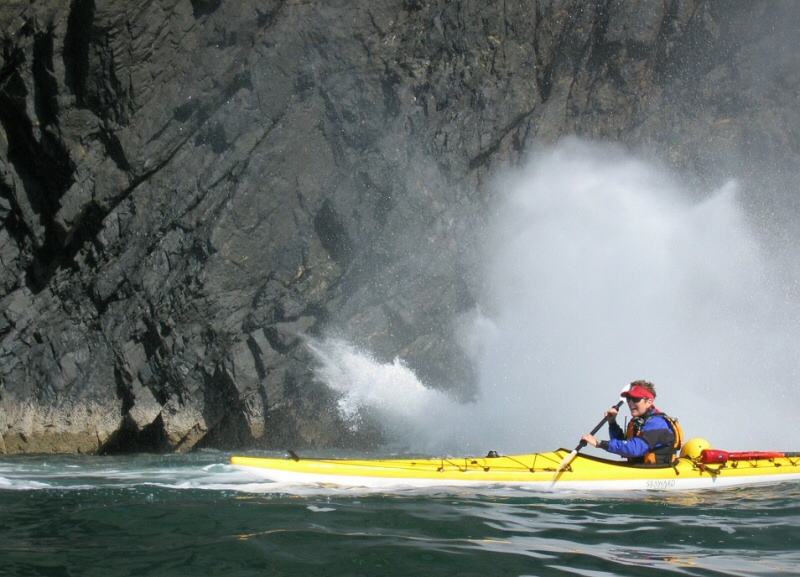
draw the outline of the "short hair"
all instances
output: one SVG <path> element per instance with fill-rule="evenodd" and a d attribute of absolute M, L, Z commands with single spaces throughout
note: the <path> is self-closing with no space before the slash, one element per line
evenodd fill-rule
<path fill-rule="evenodd" d="M 654 398 L 657 396 L 656 393 L 655 385 L 649 381 L 643 380 L 635 380 L 630 385 L 631 389 L 637 386 L 641 386 L 652 393 Z"/>

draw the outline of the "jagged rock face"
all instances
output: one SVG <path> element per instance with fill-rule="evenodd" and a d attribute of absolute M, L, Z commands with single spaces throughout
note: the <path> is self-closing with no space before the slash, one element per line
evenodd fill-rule
<path fill-rule="evenodd" d="M 50 451 L 185 450 L 200 446 L 304 447 L 367 443 L 373 435 L 353 432 L 338 420 L 333 393 L 313 378 L 314 362 L 303 338 L 335 331 L 381 359 L 401 357 L 429 384 L 468 398 L 473 392 L 472 369 L 452 337 L 453 322 L 475 304 L 477 236 L 492 194 L 487 177 L 499 166 L 517 163 L 535 147 L 574 134 L 643 148 L 711 182 L 743 165 L 753 179 L 762 167 L 780 167 L 788 183 L 796 172 L 798 149 L 798 12 L 792 3 L 661 1 L 643 3 L 565 1 L 508 3 L 391 1 L 351 2 L 176 0 L 143 3 L 45 0 L 5 3 L 0 8 L 0 295 L 0 452 Z"/>

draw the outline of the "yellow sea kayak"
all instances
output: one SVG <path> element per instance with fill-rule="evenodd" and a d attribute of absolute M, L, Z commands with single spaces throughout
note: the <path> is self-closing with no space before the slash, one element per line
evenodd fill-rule
<path fill-rule="evenodd" d="M 518 486 L 546 491 L 688 490 L 792 481 L 800 480 L 800 453 L 761 452 L 731 453 L 712 451 L 705 441 L 693 440 L 686 444 L 679 458 L 672 465 L 633 465 L 623 461 L 603 459 L 579 454 L 563 470 L 558 471 L 559 465 L 570 451 L 563 449 L 551 452 L 520 455 L 453 458 L 389 459 L 362 460 L 301 458 L 294 455 L 283 459 L 240 456 L 231 457 L 231 465 L 257 471 L 269 480 L 277 482 L 327 484 L 351 487 L 371 487 L 489 486 L 496 485 Z M 704 449 L 693 452 L 698 446 Z"/>

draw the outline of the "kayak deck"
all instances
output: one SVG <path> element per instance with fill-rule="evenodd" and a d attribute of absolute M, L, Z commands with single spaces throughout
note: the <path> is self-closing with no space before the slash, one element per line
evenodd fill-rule
<path fill-rule="evenodd" d="M 259 472 L 267 479 L 277 482 L 326 484 L 365 487 L 410 486 L 414 487 L 441 486 L 515 485 L 545 490 L 686 490 L 710 487 L 721 487 L 800 480 L 800 458 L 789 456 L 739 459 L 710 465 L 685 457 L 678 458 L 672 465 L 637 465 L 578 454 L 563 471 L 557 472 L 558 466 L 569 451 L 560 449 L 552 452 L 509 456 L 420 459 L 380 459 L 370 460 L 348 459 L 269 458 L 238 456 L 231 457 L 231 465 Z"/>

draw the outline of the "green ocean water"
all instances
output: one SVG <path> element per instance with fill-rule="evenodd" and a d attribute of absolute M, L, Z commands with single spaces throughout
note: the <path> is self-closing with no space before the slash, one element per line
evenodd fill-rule
<path fill-rule="evenodd" d="M 0 458 L 0 576 L 277 576 L 288 575 L 475 576 L 740 575 L 800 575 L 800 484 L 792 484 L 688 493 L 597 495 L 541 495 L 514 488 L 490 488 L 479 490 L 402 490 L 387 492 L 279 485 L 229 467 L 227 453 L 205 452 L 188 455 L 138 455 L 119 457 L 58 456 L 19 456 Z"/>

